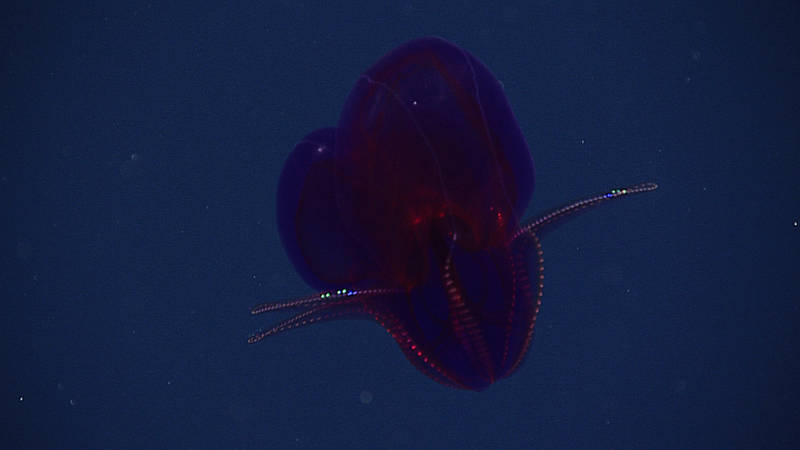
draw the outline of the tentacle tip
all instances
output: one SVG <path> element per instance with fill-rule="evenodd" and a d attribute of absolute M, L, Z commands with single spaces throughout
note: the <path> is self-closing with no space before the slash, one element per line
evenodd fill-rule
<path fill-rule="evenodd" d="M 258 342 L 262 340 L 265 336 L 264 332 L 259 331 L 252 334 L 248 337 L 247 342 L 249 344 L 253 344 Z"/>

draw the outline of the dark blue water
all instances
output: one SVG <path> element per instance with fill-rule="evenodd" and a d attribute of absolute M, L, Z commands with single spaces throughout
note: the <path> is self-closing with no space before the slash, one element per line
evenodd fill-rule
<path fill-rule="evenodd" d="M 800 6 L 795 2 L 707 5 L 690 2 L 525 2 L 491 5 L 430 6 L 427 2 L 323 6 L 291 1 L 222 6 L 215 2 L 167 6 L 161 2 L 112 5 L 6 5 L 0 15 L 0 190 L 3 199 L 0 332 L 1 448 L 797 448 L 800 444 L 800 355 L 797 329 L 800 318 L 800 108 Z M 544 302 L 531 352 L 519 372 L 481 393 L 456 391 L 436 384 L 415 370 L 381 328 L 368 322 L 330 322 L 248 346 L 247 334 L 276 318 L 248 316 L 250 304 L 309 294 L 282 250 L 275 227 L 275 189 L 281 165 L 296 141 L 314 128 L 334 124 L 344 99 L 359 73 L 399 43 L 423 35 L 439 35 L 463 46 L 485 62 L 502 82 L 537 164 L 537 185 L 530 214 L 618 185 L 653 180 L 662 185 L 658 191 L 603 207 L 570 222 L 544 239 L 546 281 Z"/>

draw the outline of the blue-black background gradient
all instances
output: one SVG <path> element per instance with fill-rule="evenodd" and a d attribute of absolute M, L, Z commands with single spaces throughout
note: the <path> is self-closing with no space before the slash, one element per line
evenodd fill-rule
<path fill-rule="evenodd" d="M 800 5 L 796 2 L 625 2 L 592 0 L 494 3 L 368 2 L 4 2 L 0 10 L 0 188 L 3 234 L 0 267 L 0 448 L 798 448 L 800 354 L 798 350 L 800 222 Z M 298 139 L 314 128 L 335 124 L 344 99 L 360 72 L 401 42 L 435 34 L 459 44 L 484 61 L 502 83 L 536 161 L 537 183 L 529 215 L 610 187 L 650 180 L 660 183 L 660 190 L 600 208 L 568 223 L 544 239 L 546 281 L 543 307 L 529 357 L 517 373 L 480 394 L 447 389 L 418 373 L 379 326 L 365 321 L 331 322 L 281 335 L 252 347 L 244 343 L 249 333 L 278 319 L 248 316 L 250 304 L 309 294 L 280 247 L 275 224 L 275 188 L 283 162 Z"/>

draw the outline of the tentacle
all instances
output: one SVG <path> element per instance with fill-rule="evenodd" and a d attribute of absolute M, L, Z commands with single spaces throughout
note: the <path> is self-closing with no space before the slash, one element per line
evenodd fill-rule
<path fill-rule="evenodd" d="M 399 293 L 401 291 L 389 289 L 368 289 L 362 290 L 344 289 L 340 289 L 335 291 L 328 291 L 290 300 L 278 302 L 267 302 L 252 307 L 250 311 L 252 315 L 256 315 L 268 312 L 297 308 L 310 307 L 316 304 L 336 301 L 348 297 L 366 297 L 380 295 Z"/>
<path fill-rule="evenodd" d="M 523 224 L 511 238 L 511 242 L 517 239 L 521 236 L 532 232 L 540 234 L 549 226 L 556 222 L 583 210 L 606 202 L 610 200 L 630 195 L 652 191 L 658 188 L 657 183 L 647 182 L 624 188 L 613 189 L 605 193 L 577 201 L 555 209 L 531 220 Z"/>
<path fill-rule="evenodd" d="M 290 318 L 278 323 L 268 330 L 261 330 L 254 333 L 248 338 L 248 343 L 256 343 L 267 337 L 292 329 L 324 321 L 351 316 L 355 317 L 368 314 L 364 307 L 374 297 L 397 294 L 405 291 L 386 289 L 369 289 L 361 290 L 341 289 L 335 291 L 325 292 L 301 298 L 280 302 L 264 303 L 251 308 L 251 314 L 256 315 L 268 312 L 287 309 L 304 308 L 308 309 Z"/>
<path fill-rule="evenodd" d="M 259 331 L 251 335 L 248 339 L 248 343 L 256 343 L 270 336 L 296 328 L 321 322 L 340 318 L 347 315 L 351 315 L 355 316 L 364 313 L 362 304 L 354 300 L 332 305 L 324 305 L 315 307 L 281 322 L 269 329 L 264 331 Z"/>

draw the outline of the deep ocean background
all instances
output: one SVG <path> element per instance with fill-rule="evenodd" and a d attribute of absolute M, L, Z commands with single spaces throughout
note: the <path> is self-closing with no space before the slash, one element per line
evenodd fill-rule
<path fill-rule="evenodd" d="M 3 234 L 0 267 L 0 448 L 14 448 L 788 448 L 800 448 L 800 269 L 800 5 L 796 2 L 608 2 L 588 0 L 502 3 L 314 2 L 5 2 L 0 9 L 0 187 Z M 439 35 L 462 46 L 484 62 L 502 83 L 536 162 L 537 185 L 529 215 L 607 188 L 649 180 L 660 183 L 659 191 L 607 205 L 569 222 L 544 238 L 546 284 L 543 307 L 530 354 L 519 372 L 478 394 L 440 386 L 416 371 L 381 328 L 366 321 L 339 321 L 296 330 L 253 346 L 245 344 L 249 333 L 278 319 L 248 315 L 250 304 L 309 294 L 281 248 L 275 225 L 276 184 L 283 162 L 298 139 L 314 128 L 335 124 L 345 98 L 359 74 L 396 45 L 424 35 Z"/>

